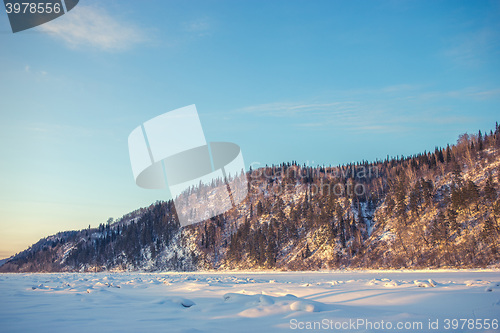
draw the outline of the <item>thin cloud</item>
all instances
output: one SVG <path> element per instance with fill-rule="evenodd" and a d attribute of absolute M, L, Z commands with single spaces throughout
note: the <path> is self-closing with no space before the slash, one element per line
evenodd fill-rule
<path fill-rule="evenodd" d="M 394 95 L 398 94 L 418 91 L 422 89 L 422 85 L 410 84 L 405 83 L 399 84 L 386 86 L 377 88 L 364 88 L 358 89 L 340 90 L 336 90 L 331 93 L 336 96 L 340 96 L 344 98 L 359 98 L 359 96 L 364 96 L 364 97 L 372 95 L 379 96 L 384 96 L 385 99 L 392 94 Z"/>
<path fill-rule="evenodd" d="M 407 91 L 412 91 L 417 89 L 421 87 L 420 86 L 407 84 L 401 84 L 397 85 L 394 85 L 385 87 L 374 92 L 393 93 L 395 93 Z"/>
<path fill-rule="evenodd" d="M 465 124 L 470 123 L 476 120 L 476 118 L 475 117 L 467 116 L 447 116 L 443 117 L 434 117 L 431 122 L 437 123 L 442 125 L 459 124 Z"/>
<path fill-rule="evenodd" d="M 457 99 L 474 99 L 479 100 L 494 99 L 500 97 L 500 88 L 486 89 L 481 89 L 477 87 L 469 87 L 461 89 L 446 91 L 440 91 L 426 92 L 419 95 L 418 97 L 423 100 L 438 99 L 446 98 Z"/>
<path fill-rule="evenodd" d="M 407 130 L 407 127 L 403 126 L 401 126 L 390 124 L 392 125 L 366 125 L 355 127 L 352 128 L 359 131 L 367 132 L 378 133 L 386 133 L 401 132 Z"/>
<path fill-rule="evenodd" d="M 184 23 L 183 28 L 184 26 L 184 30 L 188 32 L 196 35 L 202 37 L 210 34 L 211 29 L 212 25 L 211 21 L 207 18 L 203 18 L 195 20 L 194 20 Z"/>
<path fill-rule="evenodd" d="M 29 65 L 25 65 L 24 70 L 25 75 L 39 79 L 39 78 L 47 76 L 49 73 L 45 70 L 41 70 L 31 69 L 33 68 Z"/>
<path fill-rule="evenodd" d="M 480 91 L 473 93 L 473 96 L 479 99 L 483 99 L 498 98 L 500 97 L 500 87 L 499 89 L 495 89 L 487 90 Z"/>
<path fill-rule="evenodd" d="M 69 136 L 76 137 L 91 137 L 97 135 L 98 131 L 91 129 L 87 127 L 70 125 L 66 124 L 46 123 L 32 123 L 27 126 L 23 127 L 25 131 L 40 135 L 44 137 L 65 137 Z"/>
<path fill-rule="evenodd" d="M 347 101 L 345 102 L 319 103 L 298 103 L 280 102 L 256 105 L 245 107 L 239 110 L 240 112 L 251 113 L 256 113 L 260 114 L 280 117 L 287 116 L 307 114 L 309 115 L 314 114 L 347 114 L 356 107 L 357 103 Z"/>
<path fill-rule="evenodd" d="M 457 37 L 451 43 L 454 44 L 444 51 L 444 55 L 460 65 L 468 67 L 476 67 L 481 65 L 486 61 L 487 57 L 493 54 L 498 54 L 499 40 L 498 31 L 487 29 L 482 30 Z"/>
<path fill-rule="evenodd" d="M 92 47 L 106 51 L 123 51 L 147 40 L 144 33 L 137 27 L 127 22 L 122 22 L 108 14 L 104 9 L 90 6 L 84 6 L 80 5 L 65 15 L 55 20 L 49 22 L 40 26 L 41 30 L 51 34 L 73 48 L 84 47 Z"/>
<path fill-rule="evenodd" d="M 438 124 L 454 124 L 470 122 L 476 118 L 456 114 L 462 110 L 457 104 L 460 100 L 481 100 L 492 99 L 500 97 L 500 89 L 494 87 L 487 89 L 481 89 L 477 87 L 467 87 L 458 90 L 442 91 L 423 91 L 416 86 L 407 84 L 403 84 L 375 89 L 338 91 L 331 93 L 340 101 L 319 103 L 303 102 L 278 102 L 248 106 L 235 111 L 250 114 L 260 117 L 286 118 L 295 126 L 302 128 L 321 129 L 329 129 L 341 127 L 345 129 L 358 130 L 369 132 L 403 132 L 410 129 L 417 123 L 433 125 Z M 434 105 L 437 100 L 441 106 Z"/>
<path fill-rule="evenodd" d="M 239 112 L 250 113 L 260 116 L 288 118 L 295 122 L 295 126 L 303 128 L 323 128 L 335 126 L 356 126 L 370 119 L 381 112 L 373 107 L 369 107 L 360 102 L 346 101 L 338 101 L 340 102 L 320 103 L 297 103 L 281 102 L 264 104 L 251 106 L 240 109 Z"/>

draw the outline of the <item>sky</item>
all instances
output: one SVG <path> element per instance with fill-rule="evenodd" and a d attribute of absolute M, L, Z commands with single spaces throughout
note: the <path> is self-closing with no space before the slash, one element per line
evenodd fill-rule
<path fill-rule="evenodd" d="M 0 12 L 0 231 L 0 258 L 8 257 L 26 248 L 41 238 L 60 231 L 93 227 L 159 200 L 170 199 L 165 191 L 142 189 L 135 185 L 128 154 L 127 139 L 133 129 L 157 115 L 192 104 L 196 105 L 207 141 L 228 141 L 240 145 L 246 166 L 256 167 L 291 161 L 309 165 L 335 165 L 364 160 L 383 159 L 387 156 L 410 155 L 455 143 L 459 134 L 493 129 L 500 116 L 500 1 L 300 1 L 296 0 L 250 1 L 80 0 L 79 4 L 65 15 L 43 25 L 13 34 L 5 11 Z"/>

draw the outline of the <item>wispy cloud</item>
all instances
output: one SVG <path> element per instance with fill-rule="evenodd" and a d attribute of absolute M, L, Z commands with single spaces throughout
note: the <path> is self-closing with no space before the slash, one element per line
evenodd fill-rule
<path fill-rule="evenodd" d="M 327 126 L 347 126 L 351 127 L 356 126 L 370 119 L 381 112 L 375 107 L 369 107 L 362 102 L 348 101 L 337 101 L 339 102 L 319 103 L 303 103 L 281 102 L 264 104 L 245 107 L 236 112 L 251 113 L 260 116 L 287 118 L 296 124 L 296 126 L 304 128 L 319 128 Z"/>
<path fill-rule="evenodd" d="M 267 115 L 280 117 L 307 114 L 311 115 L 314 114 L 326 114 L 324 113 L 333 114 L 331 113 L 340 114 L 348 114 L 355 108 L 358 103 L 354 102 L 347 101 L 343 102 L 319 103 L 303 103 L 281 102 L 263 104 L 245 107 L 240 109 L 239 112 L 254 113 L 258 113 Z"/>
<path fill-rule="evenodd" d="M 337 102 L 325 101 L 321 103 L 305 102 L 279 102 L 255 105 L 241 108 L 235 112 L 249 113 L 259 117 L 276 117 L 285 118 L 296 127 L 315 129 L 341 127 L 345 129 L 358 130 L 369 132 L 403 132 L 412 128 L 417 124 L 454 124 L 470 122 L 474 120 L 473 116 L 456 113 L 464 111 L 458 106 L 464 101 L 477 101 L 491 99 L 500 97 L 500 88 L 481 89 L 477 87 L 467 87 L 462 89 L 450 91 L 437 91 L 420 89 L 413 85 L 403 84 L 374 89 L 338 91 L 331 94 L 336 96 Z"/>
<path fill-rule="evenodd" d="M 496 89 L 482 90 L 471 93 L 471 96 L 475 97 L 479 99 L 485 99 L 496 98 L 500 98 L 500 88 Z"/>
<path fill-rule="evenodd" d="M 35 70 L 29 65 L 25 65 L 24 70 L 25 75 L 31 76 L 37 78 L 39 78 L 44 77 L 48 75 L 48 72 L 45 70 Z"/>
<path fill-rule="evenodd" d="M 201 37 L 204 36 L 209 35 L 213 24 L 210 19 L 205 17 L 206 18 L 201 18 L 194 20 L 189 21 L 184 23 L 183 26 L 184 30 L 190 33 L 192 33 L 196 35 Z"/>
<path fill-rule="evenodd" d="M 475 118 L 471 116 L 434 116 L 436 117 L 432 118 L 432 122 L 442 125 L 457 124 L 464 124 L 472 122 L 476 119 Z"/>
<path fill-rule="evenodd" d="M 48 123 L 32 123 L 22 128 L 28 132 L 39 135 L 41 137 L 69 137 L 67 136 L 76 137 L 91 137 L 99 132 L 97 130 L 86 127 L 66 124 Z"/>
<path fill-rule="evenodd" d="M 462 89 L 441 91 L 434 91 L 424 92 L 418 95 L 421 100 L 440 99 L 444 98 L 455 99 L 469 99 L 482 100 L 498 98 L 500 97 L 500 88 L 487 89 L 476 87 L 467 87 Z"/>
<path fill-rule="evenodd" d="M 82 47 L 92 47 L 100 50 L 109 51 L 123 51 L 147 40 L 145 33 L 139 28 L 128 22 L 123 22 L 107 13 L 103 8 L 90 6 L 79 5 L 65 15 L 57 19 L 40 26 L 40 30 L 50 33 L 55 37 L 65 42 L 68 46 L 73 48 Z"/>
<path fill-rule="evenodd" d="M 485 62 L 486 57 L 491 56 L 495 53 L 498 55 L 500 45 L 498 29 L 484 29 L 459 36 L 455 37 L 451 42 L 449 47 L 443 52 L 445 56 L 451 59 L 457 64 L 468 67 L 477 67 Z"/>
<path fill-rule="evenodd" d="M 387 96 L 420 91 L 424 87 L 421 85 L 402 83 L 403 84 L 398 84 L 380 87 L 372 88 L 363 88 L 357 89 L 341 90 L 333 91 L 332 94 L 343 97 L 358 98 L 361 96 L 383 96 L 386 98 Z"/>
<path fill-rule="evenodd" d="M 416 90 L 417 89 L 421 87 L 417 85 L 405 84 L 400 84 L 398 85 L 393 85 L 381 88 L 380 90 L 379 88 L 378 92 L 389 93 L 395 93 L 399 92 Z M 377 90 L 375 91 L 376 93 L 377 91 Z"/>

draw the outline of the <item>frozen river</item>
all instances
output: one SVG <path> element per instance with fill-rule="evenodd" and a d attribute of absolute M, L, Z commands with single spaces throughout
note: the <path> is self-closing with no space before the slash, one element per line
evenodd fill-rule
<path fill-rule="evenodd" d="M 488 270 L 475 270 L 451 271 L 343 271 L 321 272 L 261 272 L 151 273 L 69 273 L 37 274 L 0 274 L 0 332 L 256 332 L 315 331 L 350 332 L 500 332 L 500 271 Z"/>

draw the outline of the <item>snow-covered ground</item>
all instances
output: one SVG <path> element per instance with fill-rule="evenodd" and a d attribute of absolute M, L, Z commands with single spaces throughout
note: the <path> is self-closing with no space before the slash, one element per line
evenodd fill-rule
<path fill-rule="evenodd" d="M 306 331 L 381 332 L 500 332 L 500 271 L 478 270 L 461 271 L 345 271 L 323 272 L 281 272 L 133 273 L 0 274 L 0 332 L 6 332 L 263 332 Z"/>

